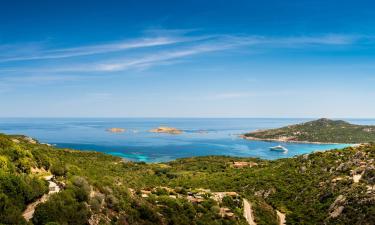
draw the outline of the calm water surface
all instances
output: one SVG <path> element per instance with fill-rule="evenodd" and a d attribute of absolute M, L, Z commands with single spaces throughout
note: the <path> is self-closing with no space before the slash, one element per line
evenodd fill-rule
<path fill-rule="evenodd" d="M 41 142 L 53 144 L 63 148 L 71 148 L 83 150 L 93 150 L 130 159 L 136 161 L 154 162 L 169 161 L 177 158 L 210 155 L 225 155 L 247 157 L 257 157 L 265 159 L 277 159 L 320 150 L 344 147 L 346 145 L 327 145 L 284 143 L 280 143 L 290 150 L 286 154 L 269 150 L 269 148 L 279 144 L 275 142 L 254 141 L 244 140 L 238 137 L 239 134 L 258 129 L 274 128 L 306 121 L 310 119 L 182 119 L 123 119 L 105 119 L 101 118 L 95 119 L 69 118 L 34 118 L 30 119 L 24 118 L 1 118 L 0 123 L 0 132 L 10 134 L 24 134 L 37 139 Z M 184 131 L 181 135 L 158 134 L 147 131 L 161 125 L 175 127 Z M 361 124 L 375 124 L 375 119 L 351 119 L 350 122 Z M 105 130 L 112 127 L 124 127 L 127 131 L 123 133 L 110 133 Z"/>

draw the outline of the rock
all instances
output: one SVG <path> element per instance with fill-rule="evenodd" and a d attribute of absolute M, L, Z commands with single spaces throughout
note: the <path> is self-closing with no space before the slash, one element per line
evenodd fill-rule
<path fill-rule="evenodd" d="M 125 129 L 121 128 L 111 128 L 107 129 L 108 132 L 115 133 L 121 133 L 125 132 Z"/>
<path fill-rule="evenodd" d="M 332 218 L 334 218 L 340 215 L 344 208 L 344 206 L 343 206 L 345 203 L 346 197 L 342 195 L 339 195 L 334 202 L 330 205 L 329 210 L 330 213 L 329 213 Z"/>
<path fill-rule="evenodd" d="M 337 208 L 332 212 L 330 214 L 331 217 L 334 218 L 339 217 L 337 216 L 341 215 L 342 212 L 344 208 L 344 206 L 341 206 Z"/>
<path fill-rule="evenodd" d="M 367 167 L 365 170 L 363 175 L 362 178 L 363 179 L 368 183 L 371 184 L 375 184 L 375 169 L 370 167 Z"/>
<path fill-rule="evenodd" d="M 276 189 L 275 188 L 271 188 L 272 189 L 265 190 L 261 190 L 255 192 L 255 194 L 254 192 L 255 196 L 261 197 L 265 199 L 269 197 L 270 195 L 275 193 L 276 191 Z"/>
<path fill-rule="evenodd" d="M 359 174 L 353 175 L 353 179 L 352 177 L 354 183 L 357 183 L 361 180 L 363 173 Z"/>
<path fill-rule="evenodd" d="M 371 193 L 375 192 L 375 185 L 370 186 L 372 185 L 368 185 L 366 186 L 367 190 L 367 194 L 371 194 Z"/>
<path fill-rule="evenodd" d="M 30 137 L 24 137 L 24 140 L 30 143 L 31 144 L 37 144 L 37 141 Z"/>
<path fill-rule="evenodd" d="M 350 166 L 351 165 L 347 165 L 350 163 L 341 163 L 336 169 L 336 171 L 344 172 L 348 170 L 349 170 Z"/>
<path fill-rule="evenodd" d="M 169 127 L 160 127 L 150 130 L 150 132 L 155 133 L 161 133 L 176 134 L 180 134 L 183 132 L 180 130 L 175 128 Z"/>
<path fill-rule="evenodd" d="M 343 180 L 346 178 L 342 177 L 337 177 L 333 179 L 332 180 L 331 182 L 333 183 L 337 183 L 335 182 Z"/>
<path fill-rule="evenodd" d="M 237 161 L 233 162 L 233 167 L 236 168 L 250 167 L 257 166 L 258 164 L 254 162 L 235 162 Z"/>
<path fill-rule="evenodd" d="M 19 143 L 21 142 L 17 139 L 12 139 L 13 142 L 18 144 Z"/>

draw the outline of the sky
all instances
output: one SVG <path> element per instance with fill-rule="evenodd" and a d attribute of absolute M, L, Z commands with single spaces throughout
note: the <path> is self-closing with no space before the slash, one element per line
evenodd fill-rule
<path fill-rule="evenodd" d="M 0 117 L 236 117 L 375 118 L 375 2 L 362 0 L 339 0 L 241 0 L 225 1 L 219 0 L 119 1 L 71 0 L 59 1 L 41 0 L 35 1 L 5 0 L 0 2 Z"/>

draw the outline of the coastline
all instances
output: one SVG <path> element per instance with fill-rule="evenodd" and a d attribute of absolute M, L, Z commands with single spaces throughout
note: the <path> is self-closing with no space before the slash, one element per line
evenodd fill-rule
<path fill-rule="evenodd" d="M 292 143 L 309 144 L 327 145 L 328 144 L 336 145 L 341 145 L 341 144 L 345 145 L 349 145 L 355 147 L 363 144 L 365 143 L 343 143 L 325 142 L 319 142 L 303 141 L 289 140 L 281 139 L 263 138 L 248 137 L 244 135 L 240 135 L 240 137 L 246 140 L 262 141 L 273 142 L 277 142 Z"/>

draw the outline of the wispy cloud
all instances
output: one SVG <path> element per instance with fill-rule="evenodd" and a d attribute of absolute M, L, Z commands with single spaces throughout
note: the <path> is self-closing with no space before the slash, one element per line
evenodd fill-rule
<path fill-rule="evenodd" d="M 160 52 L 156 54 L 147 55 L 138 59 L 134 59 L 115 62 L 104 63 L 100 63 L 95 66 L 97 67 L 87 67 L 83 68 L 83 71 L 105 71 L 103 72 L 119 71 L 134 68 L 147 66 L 148 67 L 157 64 L 172 60 L 174 60 L 190 56 L 211 52 L 223 50 L 231 47 L 231 45 L 216 45 L 218 46 L 210 45 L 198 45 L 193 47 L 175 50 L 170 51 L 166 51 Z"/>
<path fill-rule="evenodd" d="M 0 63 L 4 63 L 14 61 L 22 61 L 37 60 L 69 58 L 81 56 L 89 59 L 90 63 L 83 63 L 71 62 L 69 63 L 57 61 L 53 66 L 40 64 L 34 65 L 30 67 L 4 67 L 0 72 L 14 72 L 35 73 L 39 72 L 46 73 L 98 72 L 113 72 L 141 68 L 147 68 L 158 65 L 172 64 L 180 59 L 206 53 L 232 50 L 241 47 L 242 50 L 253 51 L 252 47 L 269 51 L 279 48 L 292 48 L 299 47 L 329 45 L 333 46 L 342 45 L 351 45 L 367 37 L 351 35 L 346 35 L 330 34 L 318 36 L 273 37 L 250 35 L 246 36 L 236 35 L 202 35 L 192 36 L 180 31 L 169 33 L 158 33 L 157 37 L 145 37 L 127 41 L 114 42 L 105 44 L 82 46 L 60 49 L 46 49 L 40 50 L 40 47 L 34 49 L 33 54 L 26 54 L 31 51 L 24 52 L 14 51 L 18 53 L 10 57 L 5 54 L 0 55 Z M 112 54 L 129 49 L 143 49 L 131 54 Z M 102 53 L 103 57 L 89 58 Z M 158 48 L 151 48 L 158 46 Z"/>
<path fill-rule="evenodd" d="M 58 49 L 44 50 L 39 48 L 35 48 L 34 51 L 23 52 L 17 54 L 19 47 L 21 50 L 25 46 L 11 46 L 7 45 L 2 47 L 3 49 L 7 49 L 8 54 L 0 55 L 0 62 L 24 61 L 33 60 L 55 59 L 68 58 L 82 56 L 88 56 L 93 55 L 110 53 L 122 51 L 130 49 L 153 47 L 157 46 L 170 45 L 179 43 L 190 42 L 207 39 L 210 36 L 201 36 L 199 37 L 157 37 L 151 38 L 149 37 L 123 41 L 115 42 L 104 44 L 86 46 Z M 17 53 L 9 56 L 9 52 L 15 52 Z"/>
<path fill-rule="evenodd" d="M 362 36 L 354 35 L 346 35 L 330 34 L 326 34 L 328 35 L 316 36 L 309 36 L 289 37 L 271 40 L 273 41 L 273 42 L 281 44 L 292 45 L 310 45 L 308 44 L 317 45 L 347 45 L 352 44 L 363 38 Z"/>
<path fill-rule="evenodd" d="M 295 36 L 283 37 L 277 36 L 279 37 L 265 36 L 228 36 L 227 39 L 235 42 L 244 44 L 249 45 L 259 45 L 264 47 L 275 48 L 288 48 L 297 46 L 298 47 L 305 47 L 311 45 L 330 45 L 334 46 L 339 45 L 350 45 L 364 39 L 370 39 L 372 38 L 358 35 L 351 35 L 329 34 L 324 35 L 314 36 Z"/>
<path fill-rule="evenodd" d="M 171 50 L 164 50 L 154 53 L 149 53 L 134 57 L 130 58 L 116 59 L 110 61 L 106 60 L 104 61 L 100 60 L 92 63 L 86 64 L 71 64 L 68 66 L 43 67 L 22 69 L 12 68 L 2 69 L 0 72 L 15 72 L 15 71 L 27 73 L 35 73 L 39 72 L 48 73 L 75 72 L 110 72 L 121 71 L 130 69 L 134 68 L 138 68 L 149 67 L 158 64 L 165 64 L 174 60 L 190 56 L 232 48 L 236 43 L 220 43 L 215 44 L 208 43 L 204 44 L 200 44 L 187 47 L 183 47 Z"/>
<path fill-rule="evenodd" d="M 32 75 L 30 76 L 18 76 L 4 77 L 0 78 L 0 82 L 3 83 L 12 83 L 16 84 L 23 83 L 33 83 L 31 84 L 40 83 L 47 83 L 61 81 L 71 81 L 76 80 L 81 78 L 78 76 L 67 75 L 67 76 L 47 75 Z"/>

